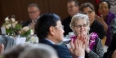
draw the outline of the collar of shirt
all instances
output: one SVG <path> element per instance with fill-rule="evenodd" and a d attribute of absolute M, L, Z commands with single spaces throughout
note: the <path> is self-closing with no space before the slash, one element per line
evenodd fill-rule
<path fill-rule="evenodd" d="M 40 16 L 36 19 L 31 21 L 33 22 L 37 22 L 37 20 L 38 20 Z"/>
<path fill-rule="evenodd" d="M 54 42 L 46 38 L 46 40 L 52 43 L 52 44 L 56 44 Z"/>
<path fill-rule="evenodd" d="M 79 56 L 76 58 L 84 58 L 84 56 Z"/>

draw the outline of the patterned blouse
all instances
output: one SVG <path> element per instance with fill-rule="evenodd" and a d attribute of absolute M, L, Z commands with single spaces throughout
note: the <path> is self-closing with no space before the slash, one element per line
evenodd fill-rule
<path fill-rule="evenodd" d="M 95 44 L 93 48 L 90 52 L 85 54 L 85 58 L 102 58 L 104 53 L 103 51 L 102 42 L 101 44 L 101 39 L 97 38 L 95 42 Z"/>

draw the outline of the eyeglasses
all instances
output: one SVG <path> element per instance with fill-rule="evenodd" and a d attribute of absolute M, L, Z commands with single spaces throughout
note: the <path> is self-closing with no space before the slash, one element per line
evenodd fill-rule
<path fill-rule="evenodd" d="M 68 8 L 72 8 L 76 6 L 74 5 L 72 6 L 66 7 Z"/>
<path fill-rule="evenodd" d="M 90 14 L 94 11 L 89 11 L 86 13 L 82 12 L 82 14 Z"/>
<path fill-rule="evenodd" d="M 28 12 L 30 14 L 35 13 L 39 10 Z"/>
<path fill-rule="evenodd" d="M 63 30 L 64 26 L 54 26 L 57 28 L 62 28 Z"/>
<path fill-rule="evenodd" d="M 81 25 L 76 25 L 75 27 L 79 28 L 83 27 L 87 27 L 88 25 L 89 24 L 85 24 Z"/>

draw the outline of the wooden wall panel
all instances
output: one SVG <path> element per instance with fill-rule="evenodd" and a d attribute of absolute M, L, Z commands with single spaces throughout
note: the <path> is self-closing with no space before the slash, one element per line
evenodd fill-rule
<path fill-rule="evenodd" d="M 22 18 L 21 13 L 22 15 L 21 11 L 22 13 L 21 4 L 22 3 L 18 3 L 22 1 L 20 0 L 1 0 L 0 2 L 0 6 L 1 10 L 0 13 L 2 13 L 1 16 L 2 14 L 2 18 L 0 18 L 0 25 L 4 22 L 4 18 L 8 16 L 11 17 L 11 15 L 15 15 L 16 19 L 19 18 L 19 19 Z M 11 3 L 12 2 L 14 3 Z"/>
<path fill-rule="evenodd" d="M 1 2 L 1 0 L 0 1 L 0 24 L 1 22 L 0 26 L 2 24 L 3 14 L 2 16 L 3 11 L 2 13 Z"/>
<path fill-rule="evenodd" d="M 67 7 L 67 0 L 62 1 L 60 0 L 51 0 L 53 1 L 49 0 L 48 1 L 48 6 L 49 12 L 55 13 L 59 15 L 61 18 L 62 19 L 66 18 L 68 16 Z M 57 2 L 57 3 L 56 4 L 56 2 Z"/>

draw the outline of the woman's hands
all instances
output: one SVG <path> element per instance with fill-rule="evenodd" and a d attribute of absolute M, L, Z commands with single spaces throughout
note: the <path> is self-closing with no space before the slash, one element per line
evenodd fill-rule
<path fill-rule="evenodd" d="M 85 38 L 85 45 L 86 43 L 85 48 L 85 50 L 88 54 L 90 52 L 89 43 L 90 36 L 88 35 L 87 35 L 83 38 Z"/>
<path fill-rule="evenodd" d="M 81 56 L 85 56 L 85 45 L 86 45 L 85 41 L 86 41 L 83 36 L 78 35 L 75 41 L 74 41 L 72 38 L 70 43 L 71 47 L 70 49 L 69 49 L 73 56 L 76 57 Z"/>
<path fill-rule="evenodd" d="M 78 35 L 76 39 L 75 38 L 75 42 L 74 39 L 71 39 L 70 46 L 71 44 L 71 48 L 69 48 L 70 51 L 74 57 L 83 56 L 85 56 L 85 50 L 88 54 L 90 51 L 89 44 L 90 36 L 88 35 L 84 36 Z"/>

